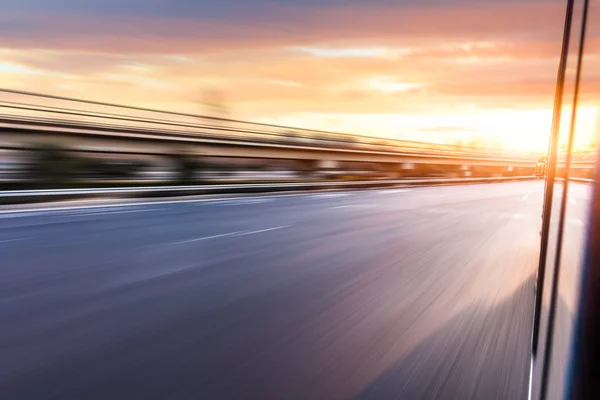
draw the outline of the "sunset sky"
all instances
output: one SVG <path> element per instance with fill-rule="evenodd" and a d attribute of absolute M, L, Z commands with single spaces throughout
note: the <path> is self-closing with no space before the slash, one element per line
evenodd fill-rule
<path fill-rule="evenodd" d="M 501 142 L 505 148 L 545 149 L 548 132 L 564 14 L 564 1 L 410 0 L 194 0 L 86 0 L 3 0 L 0 6 L 0 87 L 202 114 L 207 108 L 201 104 L 212 90 L 221 93 L 231 118 L 415 140 L 453 143 L 477 138 L 487 143 Z M 592 8 L 579 134 L 581 144 L 596 130 L 598 97 L 600 93 L 600 23 L 596 9 Z"/>

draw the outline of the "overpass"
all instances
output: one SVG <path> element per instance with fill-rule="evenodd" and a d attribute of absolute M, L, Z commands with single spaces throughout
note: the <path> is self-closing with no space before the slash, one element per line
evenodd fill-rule
<path fill-rule="evenodd" d="M 172 154 L 179 153 L 222 162 L 237 160 L 267 164 L 274 161 L 286 161 L 296 169 L 314 171 L 331 168 L 361 169 L 368 165 L 393 176 L 417 176 L 433 172 L 441 174 L 494 176 L 533 174 L 537 159 L 534 155 L 509 157 L 484 149 L 465 149 L 455 146 L 403 141 L 288 127 L 120 105 L 25 92 L 1 89 L 0 112 L 0 148 L 6 158 L 48 143 L 63 147 L 71 152 L 90 157 L 143 159 L 159 165 Z M 579 177 L 589 177 L 594 161 L 576 161 L 573 165 Z"/>

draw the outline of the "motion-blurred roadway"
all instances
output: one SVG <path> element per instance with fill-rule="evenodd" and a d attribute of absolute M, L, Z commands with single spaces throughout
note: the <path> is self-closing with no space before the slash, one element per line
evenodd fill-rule
<path fill-rule="evenodd" d="M 537 260 L 543 181 L 475 185 L 317 193 L 226 199 L 154 202 L 143 204 L 0 213 L 0 389 L 6 399 L 241 399 L 436 398 L 523 399 L 527 397 L 534 290 L 533 279 Z M 581 227 L 581 220 L 570 220 L 566 223 Z"/>

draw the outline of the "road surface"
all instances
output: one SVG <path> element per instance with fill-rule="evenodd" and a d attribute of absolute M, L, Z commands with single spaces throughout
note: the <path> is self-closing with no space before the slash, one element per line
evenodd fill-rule
<path fill-rule="evenodd" d="M 543 182 L 528 182 L 316 193 L 225 199 L 153 202 L 142 204 L 0 213 L 0 386 L 3 399 L 303 399 L 388 398 L 526 399 L 528 388 L 531 328 Z"/>

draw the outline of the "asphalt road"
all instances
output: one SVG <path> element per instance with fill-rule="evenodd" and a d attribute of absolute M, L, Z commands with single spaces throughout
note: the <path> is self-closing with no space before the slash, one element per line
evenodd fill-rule
<path fill-rule="evenodd" d="M 0 397 L 8 399 L 295 399 L 389 398 L 526 399 L 528 390 L 531 330 L 543 182 L 526 182 L 345 192 L 184 201 L 0 213 Z M 566 223 L 580 226 L 581 222 L 573 218 Z"/>

